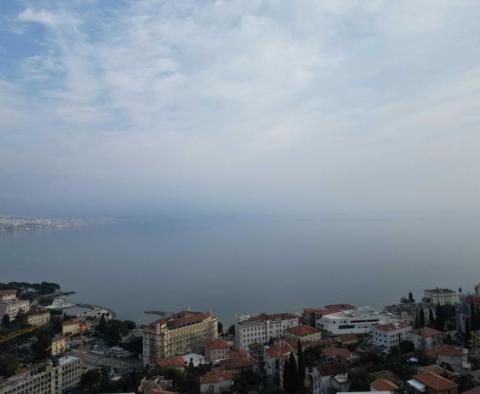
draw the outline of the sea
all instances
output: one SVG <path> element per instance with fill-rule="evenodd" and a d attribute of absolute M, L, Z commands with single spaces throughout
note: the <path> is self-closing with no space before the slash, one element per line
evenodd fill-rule
<path fill-rule="evenodd" d="M 426 288 L 442 287 L 469 290 L 480 280 L 480 217 L 436 217 L 400 216 L 386 217 L 275 216 L 221 217 L 167 217 L 132 219 L 83 225 L 78 227 L 8 232 L 0 232 L 0 281 L 58 282 L 64 290 L 76 292 L 69 300 L 105 306 L 114 310 L 119 318 L 145 323 L 157 317 L 144 311 L 171 312 L 187 308 L 215 313 L 225 325 L 233 324 L 237 315 L 290 311 L 299 313 L 306 307 L 318 307 L 331 303 L 350 303 L 360 306 L 380 307 L 397 302 L 411 290 L 418 300 Z"/>

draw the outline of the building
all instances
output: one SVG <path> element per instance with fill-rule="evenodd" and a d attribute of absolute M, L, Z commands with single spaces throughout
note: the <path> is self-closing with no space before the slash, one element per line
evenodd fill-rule
<path fill-rule="evenodd" d="M 458 333 L 464 338 L 467 334 L 467 331 L 476 330 L 480 324 L 478 321 L 478 317 L 480 316 L 480 294 L 459 294 L 459 300 L 455 307 L 456 317 L 456 325 Z M 476 318 L 472 319 L 472 312 L 474 313 Z"/>
<path fill-rule="evenodd" d="M 388 352 L 395 348 L 398 348 L 401 342 L 407 340 L 412 329 L 411 325 L 401 322 L 397 322 L 393 323 L 381 324 L 373 327 L 370 333 L 370 343 L 374 346 Z M 385 391 L 383 390 L 377 390 L 380 391 Z"/>
<path fill-rule="evenodd" d="M 299 324 L 299 315 L 288 313 L 280 313 L 278 314 L 262 314 L 254 317 L 246 316 L 240 317 L 236 325 L 235 336 L 235 346 L 239 349 L 248 350 L 249 345 L 256 343 L 266 343 L 273 339 L 280 338 L 284 336 L 288 328 L 300 325 Z"/>
<path fill-rule="evenodd" d="M 80 334 L 80 323 L 79 319 L 68 319 L 70 320 L 63 321 L 62 324 L 62 335 L 65 336 L 77 335 Z"/>
<path fill-rule="evenodd" d="M 346 368 L 343 363 L 331 363 L 329 364 L 320 364 L 312 368 L 306 368 L 306 377 L 305 384 L 306 386 L 312 394 L 330 394 L 333 392 L 349 392 L 351 384 L 348 379 Z"/>
<path fill-rule="evenodd" d="M 403 302 L 399 304 L 390 305 L 385 307 L 385 312 L 394 314 L 396 316 L 401 320 L 406 322 L 414 326 L 418 313 L 418 308 L 423 306 L 416 304 L 412 302 Z M 427 310 L 426 319 L 429 316 Z"/>
<path fill-rule="evenodd" d="M 0 290 L 0 319 L 7 314 L 9 317 L 10 321 L 12 321 L 16 318 L 19 313 L 25 313 L 29 312 L 30 304 L 28 300 L 22 300 L 17 298 L 16 294 L 17 294 L 16 290 Z"/>
<path fill-rule="evenodd" d="M 214 362 L 223 360 L 227 359 L 229 351 L 232 346 L 230 342 L 224 340 L 219 338 L 216 338 L 211 341 L 207 342 L 205 348 L 205 355 L 208 362 Z"/>
<path fill-rule="evenodd" d="M 231 371 L 227 371 L 220 369 L 215 369 L 211 371 L 200 377 L 200 393 L 216 394 L 224 392 L 230 392 L 231 388 L 233 384 L 233 374 Z"/>
<path fill-rule="evenodd" d="M 0 394 L 18 394 L 23 393 L 42 394 L 63 393 L 71 390 L 79 384 L 82 371 L 80 359 L 75 357 L 67 356 L 59 359 L 52 363 L 50 362 L 14 376 L 0 383 Z"/>
<path fill-rule="evenodd" d="M 143 329 L 143 360 L 145 365 L 153 365 L 157 359 L 166 358 L 188 352 L 203 352 L 205 348 L 206 343 L 218 337 L 217 319 L 211 312 L 196 312 L 185 310 L 172 315 L 170 317 L 159 320 L 147 325 Z"/>
<path fill-rule="evenodd" d="M 27 321 L 29 325 L 40 327 L 41 326 L 48 324 L 50 320 L 50 314 L 49 310 L 45 309 L 36 308 L 34 309 L 30 309 L 27 313 Z"/>
<path fill-rule="evenodd" d="M 184 370 L 185 366 L 185 361 L 183 357 L 181 356 L 172 356 L 172 357 L 161 359 L 157 359 L 156 365 L 161 368 L 171 368 L 175 369 Z"/>
<path fill-rule="evenodd" d="M 68 349 L 69 345 L 69 341 L 63 336 L 57 336 L 52 339 L 50 350 L 51 348 L 51 355 L 53 356 L 57 356 L 62 354 Z"/>
<path fill-rule="evenodd" d="M 353 305 L 349 304 L 331 304 L 326 306 L 323 308 L 304 308 L 302 316 L 302 321 L 303 323 L 311 326 L 315 326 L 317 320 L 319 320 L 323 315 L 335 313 L 345 310 L 349 310 L 357 308 Z"/>
<path fill-rule="evenodd" d="M 470 369 L 470 365 L 468 362 L 468 349 L 465 349 L 458 347 L 446 345 L 441 345 L 426 352 L 426 355 L 434 358 L 439 365 L 443 365 L 447 364 L 456 372 L 461 372 Z"/>
<path fill-rule="evenodd" d="M 350 352 L 348 349 L 344 348 L 330 347 L 322 349 L 321 353 L 324 358 L 326 362 L 350 362 L 355 360 L 359 357 L 354 353 Z"/>
<path fill-rule="evenodd" d="M 374 325 L 392 323 L 398 321 L 392 314 L 383 313 L 367 307 L 363 307 L 357 309 L 347 310 L 331 314 L 323 315 L 317 322 L 317 327 L 333 335 L 346 334 L 344 333 L 363 334 L 368 334 Z"/>
<path fill-rule="evenodd" d="M 418 373 L 412 377 L 413 378 L 407 381 L 406 393 L 415 393 L 438 394 L 457 394 L 458 390 L 458 385 L 451 381 L 435 373 L 431 372 L 429 373 Z"/>
<path fill-rule="evenodd" d="M 400 387 L 398 385 L 391 381 L 387 379 L 383 378 L 378 378 L 371 382 L 370 387 L 370 389 L 373 393 L 373 391 L 378 392 L 388 392 L 393 393 L 398 392 L 400 391 Z"/>
<path fill-rule="evenodd" d="M 138 388 L 138 392 L 145 394 L 177 394 L 174 392 L 169 390 L 173 383 L 173 380 L 167 380 L 162 376 L 155 376 L 151 378 L 143 377 Z"/>
<path fill-rule="evenodd" d="M 242 350 L 234 351 L 236 350 L 231 350 L 228 354 L 227 359 L 222 361 L 221 364 L 224 369 L 230 371 L 234 373 L 238 373 L 246 370 L 250 370 L 254 368 L 255 362 L 248 354 L 246 351 Z"/>
<path fill-rule="evenodd" d="M 263 356 L 265 372 L 268 377 L 274 381 L 279 381 L 283 378 L 282 374 L 284 361 L 288 359 L 291 353 L 296 354 L 298 350 L 296 346 L 299 342 L 284 340 L 280 340 L 269 345 L 264 347 L 264 356 Z"/>
<path fill-rule="evenodd" d="M 458 296 L 456 292 L 450 289 L 444 288 L 434 288 L 436 289 L 424 290 L 424 300 L 429 300 L 430 303 L 436 305 L 455 305 L 458 301 Z"/>
<path fill-rule="evenodd" d="M 320 329 L 306 325 L 301 325 L 287 328 L 286 333 L 286 337 L 290 337 L 300 341 L 300 342 L 305 343 L 303 342 L 317 341 L 321 339 L 321 333 Z"/>
<path fill-rule="evenodd" d="M 409 339 L 414 345 L 415 349 L 425 351 L 437 346 L 442 343 L 443 336 L 442 332 L 429 327 L 423 327 L 414 330 L 410 332 Z"/>

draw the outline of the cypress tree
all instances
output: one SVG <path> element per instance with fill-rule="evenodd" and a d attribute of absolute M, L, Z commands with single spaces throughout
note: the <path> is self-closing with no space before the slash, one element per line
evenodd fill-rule
<path fill-rule="evenodd" d="M 285 374 L 286 380 L 284 380 L 284 387 L 285 391 L 289 394 L 294 394 L 297 392 L 298 384 L 298 375 L 297 364 L 293 353 L 290 353 L 290 355 L 287 366 L 288 366 Z"/>
<path fill-rule="evenodd" d="M 435 317 L 434 317 L 432 309 L 429 309 L 429 327 L 433 327 L 432 328 L 436 326 L 436 324 Z"/>
<path fill-rule="evenodd" d="M 300 386 L 303 386 L 305 378 L 305 365 L 304 361 L 302 345 L 299 339 L 298 344 L 298 374 Z"/>
<path fill-rule="evenodd" d="M 425 313 L 423 307 L 420 309 L 419 320 L 419 325 L 420 327 L 424 327 L 425 325 Z"/>
<path fill-rule="evenodd" d="M 291 385 L 289 381 L 290 376 L 289 369 L 290 368 L 289 363 L 289 359 L 285 360 L 283 368 L 283 375 L 282 373 L 283 381 L 283 387 L 284 391 L 288 392 L 288 389 L 290 386 Z"/>
<path fill-rule="evenodd" d="M 410 303 L 415 302 L 415 298 L 414 300 L 413 295 L 411 291 L 410 291 L 408 295 L 408 300 Z"/>
<path fill-rule="evenodd" d="M 435 328 L 440 331 L 443 331 L 444 329 L 445 323 L 445 319 L 444 319 L 442 307 L 438 304 L 436 307 L 436 323 Z"/>

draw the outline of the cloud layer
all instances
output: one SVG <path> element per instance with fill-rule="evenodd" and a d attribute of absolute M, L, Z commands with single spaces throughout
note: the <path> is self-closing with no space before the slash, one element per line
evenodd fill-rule
<path fill-rule="evenodd" d="M 480 80 L 480 6 L 473 1 L 316 1 L 283 2 L 262 0 L 244 1 L 148 1 L 124 2 L 28 2 L 22 7 L 4 5 L 3 27 L 0 31 L 0 53 L 5 59 L 0 68 L 0 204 L 5 210 L 78 209 L 93 210 L 178 209 L 269 212 L 392 211 L 439 212 L 465 210 L 477 211 L 480 188 L 475 178 L 479 168 Z"/>

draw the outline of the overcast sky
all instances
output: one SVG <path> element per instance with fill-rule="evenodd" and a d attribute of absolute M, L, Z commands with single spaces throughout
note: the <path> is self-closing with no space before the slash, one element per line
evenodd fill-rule
<path fill-rule="evenodd" d="M 167 212 L 171 211 L 226 212 L 412 212 L 416 213 L 479 212 L 480 193 L 480 1 L 462 1 L 363 1 L 276 0 L 160 1 L 27 1 L 1 0 L 0 5 L 0 213 L 29 214 L 91 212 Z"/>

